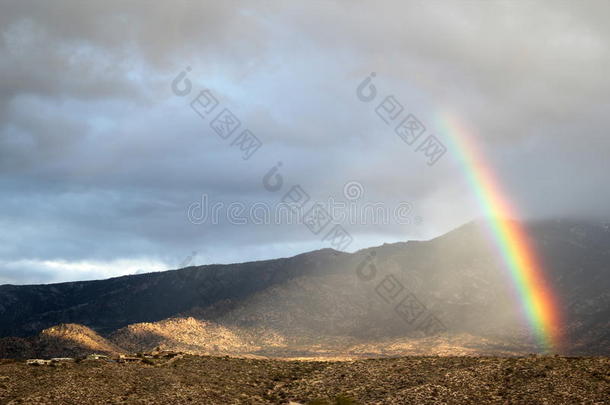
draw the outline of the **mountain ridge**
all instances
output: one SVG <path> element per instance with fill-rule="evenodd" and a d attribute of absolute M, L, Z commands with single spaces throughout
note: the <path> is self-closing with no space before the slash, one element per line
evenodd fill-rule
<path fill-rule="evenodd" d="M 235 264 L 196 266 L 173 270 L 91 281 L 25 286 L 0 285 L 0 337 L 31 337 L 56 324 L 82 324 L 106 338 L 131 325 L 164 322 L 173 318 L 191 319 L 216 325 L 240 336 L 252 336 L 255 331 L 264 331 L 288 342 L 287 347 L 302 350 L 321 341 L 339 340 L 343 346 L 398 340 L 436 339 L 438 334 L 447 341 L 456 336 L 475 336 L 482 347 L 493 341 L 505 351 L 535 349 L 534 337 L 519 312 L 519 305 L 510 295 L 503 263 L 498 256 L 482 222 L 470 222 L 429 241 L 398 242 L 347 253 L 328 248 L 300 254 L 292 257 Z M 607 269 L 610 232 L 606 227 L 573 221 L 542 221 L 525 224 L 535 247 L 552 271 L 549 282 L 564 300 L 562 310 L 566 315 L 565 333 L 570 342 L 565 352 L 604 353 L 610 352 L 610 338 L 608 334 L 609 282 Z M 397 309 L 408 297 L 423 308 L 421 316 L 410 319 Z M 431 335 L 422 327 L 426 319 L 439 323 Z M 265 344 L 248 346 L 246 352 L 265 352 Z M 363 273 L 374 271 L 375 275 L 371 279 Z M 156 329 L 158 325 L 141 328 Z"/>

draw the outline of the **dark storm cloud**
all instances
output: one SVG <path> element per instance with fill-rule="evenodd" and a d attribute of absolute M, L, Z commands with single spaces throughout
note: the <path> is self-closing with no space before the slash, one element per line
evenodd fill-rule
<path fill-rule="evenodd" d="M 0 7 L 0 226 L 0 282 L 41 282 L 96 277 L 175 267 L 194 250 L 200 263 L 235 261 L 287 255 L 326 245 L 301 225 L 190 224 L 186 209 L 205 194 L 215 202 L 276 203 L 283 193 L 268 193 L 260 183 L 264 174 L 280 160 L 287 188 L 298 183 L 316 200 L 343 199 L 343 184 L 356 180 L 364 186 L 363 202 L 410 203 L 423 224 L 345 225 L 357 239 L 351 249 L 389 241 L 431 237 L 481 214 L 452 150 L 432 168 L 375 115 L 374 105 L 361 103 L 354 92 L 361 81 L 374 70 L 379 97 L 392 94 L 443 141 L 438 116 L 450 111 L 469 126 L 524 218 L 561 215 L 607 218 L 610 195 L 603 186 L 607 178 L 610 138 L 607 134 L 610 86 L 608 44 L 610 30 L 604 17 L 610 10 L 606 2 L 569 3 L 457 2 L 298 2 L 2 1 Z M 191 98 L 202 88 L 209 88 L 264 144 L 263 148 L 247 162 L 187 106 Z M 194 93 L 183 99 L 172 95 L 169 82 L 188 65 Z"/>

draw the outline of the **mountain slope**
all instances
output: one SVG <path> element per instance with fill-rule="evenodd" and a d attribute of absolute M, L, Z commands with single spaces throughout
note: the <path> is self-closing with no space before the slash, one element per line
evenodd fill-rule
<path fill-rule="evenodd" d="M 240 264 L 201 266 L 166 272 L 121 277 L 98 281 L 26 286 L 0 286 L 0 336 L 27 336 L 58 323 L 80 323 L 105 336 L 111 336 L 123 345 L 136 348 L 165 343 L 177 347 L 197 347 L 204 352 L 214 351 L 214 347 L 197 336 L 207 336 L 236 352 L 265 350 L 265 345 L 273 342 L 290 348 L 339 343 L 344 348 L 376 342 L 389 342 L 396 347 L 445 335 L 437 345 L 460 341 L 504 351 L 535 350 L 534 340 L 522 315 L 520 303 L 515 300 L 512 283 L 483 223 L 472 222 L 431 241 L 398 243 L 367 249 L 351 254 L 325 249 L 288 258 Z M 565 319 L 566 346 L 561 350 L 568 353 L 604 354 L 610 352 L 609 320 L 610 302 L 610 230 L 605 226 L 572 221 L 546 221 L 527 224 L 528 233 L 545 264 L 551 286 L 561 298 L 561 310 Z M 255 337 L 260 333 L 270 336 L 268 342 Z M 181 320 L 162 321 L 169 318 L 186 318 Z"/>

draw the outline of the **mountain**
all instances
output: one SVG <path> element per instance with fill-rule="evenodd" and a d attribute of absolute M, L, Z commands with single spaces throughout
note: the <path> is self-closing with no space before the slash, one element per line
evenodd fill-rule
<path fill-rule="evenodd" d="M 520 353 L 537 351 L 537 346 L 514 295 L 512 282 L 483 222 L 471 222 L 434 240 L 387 244 L 351 254 L 325 249 L 287 258 L 238 264 L 200 266 L 164 272 L 120 277 L 106 280 L 42 285 L 0 286 L 0 336 L 9 337 L 0 341 L 0 347 L 15 347 L 20 338 L 32 339 L 43 330 L 58 324 L 81 324 L 107 342 L 106 349 L 132 351 L 147 350 L 160 345 L 190 352 L 251 354 L 277 356 L 354 354 L 449 353 Z M 542 258 L 551 289 L 559 295 L 565 338 L 561 352 L 580 354 L 610 354 L 610 228 L 604 225 L 564 220 L 525 223 L 533 246 Z"/>

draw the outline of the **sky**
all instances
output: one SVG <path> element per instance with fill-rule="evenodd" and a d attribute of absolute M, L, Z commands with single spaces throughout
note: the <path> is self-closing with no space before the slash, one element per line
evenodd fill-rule
<path fill-rule="evenodd" d="M 0 0 L 0 284 L 28 284 L 94 279 L 205 264 L 239 262 L 289 256 L 327 246 L 349 251 L 391 242 L 432 238 L 483 215 L 461 166 L 438 121 L 449 113 L 465 125 L 523 220 L 566 218 L 607 221 L 610 216 L 608 111 L 610 106 L 609 2 L 409 1 L 107 1 L 103 2 Z M 318 202 L 332 218 L 324 229 L 310 228 L 301 218 Z M 420 137 L 410 143 L 396 133 L 397 126 L 408 116 L 417 118 Z M 327 235 L 338 224 L 349 236 L 350 244 L 336 247 Z M 434 138 L 442 152 L 429 156 L 421 144 Z M 307 199 L 301 213 L 289 210 Z M 240 126 L 225 124 L 227 116 Z"/>

